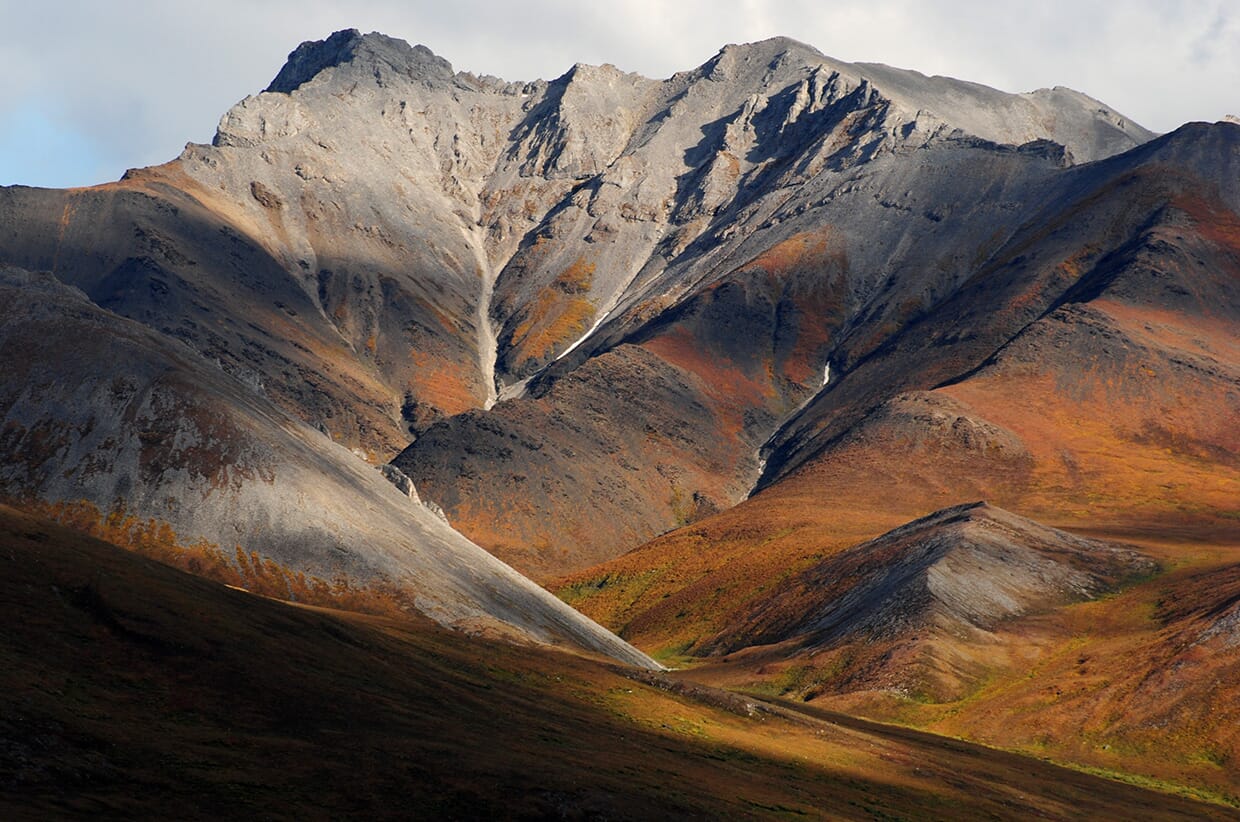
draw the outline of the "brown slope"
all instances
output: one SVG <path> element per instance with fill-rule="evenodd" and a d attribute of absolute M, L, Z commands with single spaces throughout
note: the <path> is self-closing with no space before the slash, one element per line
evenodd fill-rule
<path fill-rule="evenodd" d="M 1227 809 L 1069 771 L 1037 760 L 856 720 L 826 721 L 676 683 L 644 684 L 584 659 L 475 641 L 468 643 L 417 621 L 384 619 L 273 602 L 193 578 L 0 507 L 0 600 L 7 629 L 0 638 L 0 777 L 5 818 L 131 818 L 135 816 L 298 818 L 325 814 L 382 818 L 435 817 L 774 818 L 790 814 L 833 818 L 976 816 L 999 818 L 1232 818 Z"/>
<path fill-rule="evenodd" d="M 671 536 L 573 583 L 620 575 L 593 607 L 586 587 L 579 606 L 619 628 L 650 607 L 683 621 L 657 620 L 666 643 L 690 643 L 720 630 L 719 616 L 821 556 L 937 509 L 976 497 L 1053 524 L 1137 534 L 1190 533 L 1207 540 L 1232 539 L 1237 483 L 1240 353 L 1235 332 L 1240 314 L 1240 222 L 1234 204 L 1240 197 L 1226 177 L 1212 184 L 1198 176 L 1210 167 L 1229 167 L 1240 129 L 1232 126 L 1190 127 L 1128 156 L 1075 171 L 1077 192 L 1060 211 L 1030 224 L 950 299 L 861 358 L 840 363 L 842 373 L 772 440 L 767 476 L 783 478 L 733 511 Z"/>
<path fill-rule="evenodd" d="M 876 650 L 863 645 L 790 656 L 755 651 L 732 656 L 726 663 L 697 668 L 692 675 L 706 681 L 779 693 L 836 709 L 899 722 L 1112 772 L 1122 771 L 1195 787 L 1234 804 L 1240 801 L 1240 787 L 1234 766 L 1240 743 L 1234 719 L 1240 657 L 1233 636 L 1237 590 L 1237 549 L 1218 550 L 1184 543 L 1179 550 L 1197 552 L 1193 564 L 1111 596 L 1006 623 L 981 643 L 955 638 L 925 643 L 918 654 L 898 648 L 893 656 L 904 659 L 903 672 L 886 659 L 893 675 L 862 685 L 854 678 L 861 661 L 875 658 Z"/>
<path fill-rule="evenodd" d="M 1106 311 L 1123 314 L 1100 299 L 1085 307 L 1066 307 L 1033 325 L 988 366 L 962 382 L 933 391 L 901 394 L 882 405 L 815 459 L 735 509 L 666 536 L 630 554 L 564 582 L 573 589 L 569 600 L 608 625 L 662 646 L 686 646 L 716 633 L 748 602 L 817 559 L 937 507 L 978 496 L 1052 522 L 1119 536 L 1185 536 L 1209 542 L 1235 540 L 1234 514 L 1240 479 L 1235 462 L 1235 366 L 1201 353 L 1162 344 L 1142 325 L 1130 335 Z M 1170 335 L 1186 318 L 1165 314 L 1157 328 Z"/>
<path fill-rule="evenodd" d="M 465 414 L 429 429 L 392 463 L 414 478 L 423 494 L 445 507 L 453 524 L 498 555 L 534 576 L 554 575 L 612 558 L 618 550 L 742 500 L 757 472 L 756 450 L 777 421 L 820 383 L 825 339 L 844 314 L 843 275 L 823 277 L 823 266 L 842 265 L 826 240 L 807 236 L 788 241 L 727 279 L 706 288 L 628 341 L 590 358 L 557 379 L 537 383 L 529 397 L 501 403 L 489 411 Z"/>
<path fill-rule="evenodd" d="M 1075 641 L 1040 659 L 1035 668 L 1004 671 L 976 693 L 965 710 L 942 712 L 930 708 L 918 721 L 938 730 L 981 740 L 1006 739 L 1005 744 L 1031 750 L 1039 747 L 1059 749 L 1060 756 L 1100 767 L 1139 771 L 1185 783 L 1211 786 L 1237 803 L 1240 793 L 1236 764 L 1240 759 L 1240 728 L 1236 707 L 1240 702 L 1240 653 L 1234 629 L 1240 592 L 1240 568 L 1235 550 L 1143 586 L 1118 599 L 1068 610 L 1062 617 L 1031 626 L 1033 635 L 1070 631 Z"/>
<path fill-rule="evenodd" d="M 422 494 L 448 510 L 451 523 L 531 575 L 549 575 L 611 557 L 617 544 L 631 544 L 665 528 L 668 520 L 686 522 L 742 497 L 747 487 L 730 475 L 736 464 L 754 464 L 753 449 L 733 440 L 704 441 L 701 423 L 722 413 L 693 373 L 670 365 L 640 346 L 620 346 L 590 361 L 553 386 L 545 396 L 497 406 L 488 413 L 474 412 L 437 424 L 392 463 L 414 478 Z M 658 425 L 639 422 L 658 419 Z"/>
<path fill-rule="evenodd" d="M 1240 742 L 1233 716 L 1240 663 L 1235 582 L 1240 540 L 1218 545 L 1173 529 L 1142 531 L 1143 549 L 1174 570 L 1115 593 L 1074 605 L 1056 584 L 1040 590 L 1046 599 L 1024 599 L 1025 614 L 1014 619 L 976 620 L 977 613 L 995 597 L 976 597 L 970 578 L 984 590 L 1019 591 L 1018 602 L 1040 586 L 1020 583 L 1020 551 L 999 549 L 1004 562 L 977 561 L 968 539 L 940 547 L 965 551 L 961 561 L 949 561 L 940 589 L 967 597 L 919 597 L 915 588 L 902 587 L 891 597 L 865 598 L 872 611 L 844 611 L 867 581 L 901 579 L 918 564 L 886 566 L 870 553 L 831 548 L 831 531 L 801 521 L 806 509 L 787 509 L 784 532 L 761 532 L 770 510 L 750 503 L 669 536 L 571 581 L 559 593 L 645 647 L 691 665 L 690 677 L 718 685 L 805 700 L 837 710 L 918 726 L 1109 772 L 1126 772 L 1197 789 L 1235 803 L 1240 797 L 1234 764 Z M 811 633 L 774 645 L 743 646 L 775 638 L 762 629 L 813 626 L 834 613 L 833 631 Z M 706 644 L 716 630 L 714 641 L 745 648 L 722 657 L 690 659 L 682 655 Z M 828 555 L 798 559 L 797 549 Z M 1057 576 L 1037 574 L 1032 578 L 1043 583 Z M 1070 536 L 1069 544 L 1098 544 Z"/>
<path fill-rule="evenodd" d="M 1193 124 L 1122 156 L 1065 172 L 1060 181 L 1064 186 L 946 300 L 883 338 L 871 341 L 874 329 L 862 323 L 841 344 L 835 385 L 772 439 L 764 482 L 790 472 L 898 391 L 928 389 L 961 379 L 974 372 L 1012 338 L 1058 308 L 1106 297 L 1142 311 L 1168 311 L 1177 316 L 1179 347 L 1192 338 L 1225 362 L 1234 357 L 1234 328 L 1240 320 L 1240 294 L 1237 290 L 1238 249 L 1236 228 L 1240 211 L 1236 155 L 1240 126 Z"/>
<path fill-rule="evenodd" d="M 1236 541 L 1234 514 L 1240 483 L 1231 443 L 1236 415 L 1228 403 L 1228 367 L 1120 333 L 1098 306 L 1088 309 L 1065 309 L 1033 327 L 990 366 L 968 380 L 936 391 L 903 394 L 884 404 L 818 458 L 735 509 L 666 536 L 630 554 L 564 582 L 561 592 L 577 607 L 650 647 L 686 647 L 718 632 L 751 601 L 810 563 L 929 509 L 979 495 L 1053 522 L 1123 538 L 1166 536 L 1227 543 Z M 1065 353 L 1057 364 L 1045 352 L 1088 351 L 1086 364 Z M 1139 390 L 1155 374 L 1162 375 L 1157 393 Z"/>

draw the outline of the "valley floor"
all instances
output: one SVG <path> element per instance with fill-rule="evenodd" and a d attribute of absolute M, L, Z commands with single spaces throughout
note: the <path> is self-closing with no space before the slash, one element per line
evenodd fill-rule
<path fill-rule="evenodd" d="M 409 818 L 1009 818 L 1240 819 L 1235 811 L 947 738 L 827 714 L 816 708 L 730 694 L 567 654 L 462 637 L 415 619 L 362 615 L 272 601 L 192 576 L 10 509 L 0 509 L 0 606 L 6 627 L 0 641 L 0 812 L 7 818 L 222 818 Z"/>

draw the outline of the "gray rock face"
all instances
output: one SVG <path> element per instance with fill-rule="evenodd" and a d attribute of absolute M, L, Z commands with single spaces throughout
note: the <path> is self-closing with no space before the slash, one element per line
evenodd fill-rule
<path fill-rule="evenodd" d="M 411 479 L 395 466 L 390 464 L 384 464 L 377 467 L 381 474 L 398 490 L 415 502 L 420 504 L 421 501 Z"/>
<path fill-rule="evenodd" d="M 403 41 L 377 34 L 363 36 L 355 29 L 338 31 L 323 41 L 305 42 L 289 54 L 287 62 L 265 91 L 270 92 L 291 93 L 325 70 L 355 61 L 369 65 L 379 77 L 380 66 L 412 81 L 428 81 L 432 79 L 451 81 L 453 74 L 451 65 L 422 45 L 410 47 Z"/>
<path fill-rule="evenodd" d="M 1240 602 L 1236 602 L 1200 634 L 1200 642 L 1219 641 L 1224 648 L 1229 649 L 1240 647 Z"/>
<path fill-rule="evenodd" d="M 396 246 L 402 259 L 422 245 L 428 267 L 458 271 L 461 305 L 444 307 L 461 321 L 473 321 L 485 390 L 531 376 L 628 303 L 693 242 L 718 242 L 722 216 L 731 235 L 753 233 L 775 217 L 760 201 L 822 176 L 838 190 L 837 172 L 888 153 L 970 138 L 1012 146 L 1043 140 L 1064 146 L 1058 161 L 1087 161 L 1130 148 L 1153 136 L 1084 96 L 1063 89 L 1013 96 L 971 84 L 878 66 L 855 66 L 828 59 L 807 46 L 782 38 L 725 49 L 698 70 L 657 82 L 608 67 L 576 66 L 552 83 L 512 84 L 460 74 L 422 47 L 352 31 L 298 47 L 267 93 L 244 101 L 223 117 L 215 142 L 223 154 L 192 146 L 180 162 L 188 173 L 210 187 L 239 192 L 255 181 L 303 208 L 286 211 L 272 233 L 288 237 L 277 255 L 289 265 L 317 262 L 324 228 L 335 238 L 358 233 Z M 495 374 L 489 372 L 488 334 L 493 323 L 499 346 Z M 469 306 L 494 283 L 490 305 Z M 669 275 L 685 291 L 684 270 Z"/>

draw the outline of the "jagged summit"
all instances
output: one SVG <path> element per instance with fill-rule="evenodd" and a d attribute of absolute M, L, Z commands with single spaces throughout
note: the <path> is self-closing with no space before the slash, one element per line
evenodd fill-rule
<path fill-rule="evenodd" d="M 351 63 L 369 64 L 378 78 L 384 68 L 413 80 L 452 80 L 454 73 L 451 64 L 422 45 L 410 46 L 408 42 L 376 32 L 363 35 L 355 28 L 335 32 L 324 40 L 303 42 L 289 55 L 286 63 L 265 91 L 290 93 L 311 80 L 326 69 Z"/>
<path fill-rule="evenodd" d="M 324 40 L 303 42 L 288 55 L 287 61 L 265 91 L 270 92 L 291 93 L 326 68 L 339 65 L 352 59 L 355 48 L 363 37 L 357 29 L 349 29 L 335 32 Z"/>
<path fill-rule="evenodd" d="M 750 58 L 763 58 L 774 60 L 785 54 L 813 59 L 827 59 L 823 53 L 811 45 L 787 36 L 774 36 L 761 40 L 738 44 L 728 44 L 722 47 L 716 56 L 735 54 Z"/>
<path fill-rule="evenodd" d="M 1020 145 L 1045 138 L 1064 146 L 1072 162 L 1086 162 L 1114 154 L 1150 139 L 1155 135 L 1089 96 L 1061 87 L 1015 95 L 971 82 L 873 63 L 849 63 L 828 57 L 814 47 L 787 36 L 777 36 L 754 42 L 726 45 L 701 66 L 663 81 L 673 101 L 685 82 L 709 81 L 727 90 L 757 94 L 763 100 L 787 85 L 813 75 L 838 78 L 850 87 L 866 86 L 894 105 L 892 126 L 921 119 L 928 128 L 931 120 L 968 135 L 1001 144 Z M 426 47 L 378 33 L 363 34 L 348 28 L 319 41 L 306 41 L 297 47 L 266 91 L 291 94 L 326 70 L 348 65 L 350 80 L 369 80 L 382 86 L 408 82 L 420 86 L 511 94 L 536 92 L 540 84 L 505 83 L 501 80 L 454 73 L 452 65 Z M 595 66 L 578 63 L 552 83 L 558 88 L 574 81 L 608 87 L 617 82 L 650 88 L 660 83 L 609 65 Z M 632 112 L 646 107 L 635 100 L 626 100 L 621 107 Z M 610 92 L 601 88 L 597 93 L 607 97 Z"/>

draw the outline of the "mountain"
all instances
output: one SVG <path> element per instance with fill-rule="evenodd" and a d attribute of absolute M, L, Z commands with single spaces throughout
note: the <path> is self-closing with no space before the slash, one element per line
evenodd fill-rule
<path fill-rule="evenodd" d="M 0 259 L 13 266 L 52 272 L 105 307 L 188 343 L 238 379 L 257 384 L 283 410 L 381 462 L 418 437 L 397 463 L 461 531 L 527 572 L 548 573 L 584 566 L 745 497 L 758 471 L 758 449 L 789 413 L 814 393 L 844 331 L 872 337 L 907 319 L 914 306 L 944 300 L 1018 225 L 1066 165 L 1134 147 L 1152 136 L 1095 101 L 1063 90 L 1008 96 L 971 84 L 882 67 L 845 65 L 786 38 L 727 48 L 697 69 L 658 82 L 604 67 L 576 66 L 554 82 L 510 83 L 458 72 L 425 49 L 390 38 L 347 31 L 297 48 L 268 90 L 225 113 L 212 146 L 189 146 L 178 160 L 105 186 L 60 192 L 8 189 L 1 198 Z"/>
<path fill-rule="evenodd" d="M 407 608 L 468 632 L 571 646 L 649 669 L 672 661 L 715 683 L 926 728 L 1234 799 L 1235 734 L 1206 726 L 1234 701 L 1233 600 L 1240 470 L 1240 125 L 1191 123 L 1156 136 L 1098 101 L 1064 88 L 1015 94 L 881 65 L 841 63 L 786 37 L 726 47 L 701 66 L 660 80 L 580 63 L 552 81 L 512 82 L 460 72 L 424 47 L 350 29 L 297 47 L 268 88 L 226 111 L 211 145 L 188 145 L 179 158 L 105 185 L 65 191 L 0 188 L 0 344 L 9 367 L 0 383 L 0 495 L 56 508 L 85 500 L 107 517 L 151 520 L 191 545 L 200 540 L 297 574 L 400 593 Z M 637 650 L 520 576 L 537 578 Z"/>

